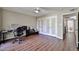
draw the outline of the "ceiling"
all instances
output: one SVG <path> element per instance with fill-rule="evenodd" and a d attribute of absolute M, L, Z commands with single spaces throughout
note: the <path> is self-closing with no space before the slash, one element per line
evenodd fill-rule
<path fill-rule="evenodd" d="M 34 13 L 34 8 L 37 8 L 35 7 L 3 7 L 3 9 L 15 12 L 23 13 L 24 14 L 32 16 L 41 16 L 52 13 L 63 12 L 75 11 L 79 10 L 79 8 L 75 7 L 39 7 L 40 11 L 38 14 Z"/>

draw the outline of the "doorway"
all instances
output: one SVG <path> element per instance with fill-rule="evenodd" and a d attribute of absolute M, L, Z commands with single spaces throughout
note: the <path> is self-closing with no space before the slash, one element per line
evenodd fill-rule
<path fill-rule="evenodd" d="M 71 13 L 73 14 L 67 14 L 63 16 L 63 21 L 64 19 L 63 24 L 64 22 L 63 31 L 63 35 L 64 33 L 63 37 L 65 37 L 62 39 L 65 39 L 67 46 L 68 44 L 67 49 L 73 50 L 71 49 L 73 49 L 77 50 L 74 48 L 77 48 L 77 40 L 76 36 L 77 38 L 77 33 L 76 32 L 78 31 L 77 26 L 78 28 L 77 22 L 78 24 L 77 19 L 78 21 L 77 16 L 77 14 L 75 13 Z M 72 46 L 73 46 L 73 48 L 69 48 Z"/>
<path fill-rule="evenodd" d="M 77 27 L 76 23 L 77 25 L 77 18 L 76 13 L 71 13 L 73 14 L 69 14 L 63 15 L 63 21 L 64 19 L 63 24 L 64 24 L 63 27 L 63 34 L 65 34 L 65 35 L 69 32 L 74 32 L 78 29 L 75 27 Z"/>
<path fill-rule="evenodd" d="M 75 24 L 74 19 L 70 19 L 68 20 L 67 21 L 67 31 L 70 32 L 75 32 L 74 29 L 75 31 L 75 26 L 74 28 Z"/>

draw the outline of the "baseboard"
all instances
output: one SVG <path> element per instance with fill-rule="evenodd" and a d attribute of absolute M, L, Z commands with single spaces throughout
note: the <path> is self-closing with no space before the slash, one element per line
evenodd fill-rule
<path fill-rule="evenodd" d="M 55 37 L 59 39 L 64 39 L 54 34 L 50 35 L 52 34 L 50 34 L 40 32 L 40 34 L 47 35 Z"/>
<path fill-rule="evenodd" d="M 77 47 L 79 50 L 79 42 L 76 42 Z"/>
<path fill-rule="evenodd" d="M 63 40 L 64 39 L 58 36 L 55 36 L 58 38 Z"/>

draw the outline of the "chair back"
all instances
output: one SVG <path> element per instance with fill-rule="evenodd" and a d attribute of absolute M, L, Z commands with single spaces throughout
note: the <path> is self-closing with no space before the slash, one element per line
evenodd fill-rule
<path fill-rule="evenodd" d="M 19 27 L 13 31 L 15 37 L 20 36 L 24 35 L 23 34 L 23 30 L 22 27 Z"/>

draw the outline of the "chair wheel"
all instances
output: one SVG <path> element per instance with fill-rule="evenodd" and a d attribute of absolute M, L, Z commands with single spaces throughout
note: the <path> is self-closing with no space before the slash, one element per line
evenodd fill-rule
<path fill-rule="evenodd" d="M 11 42 L 14 44 L 16 42 Z"/>
<path fill-rule="evenodd" d="M 21 41 L 19 41 L 19 44 L 21 44 Z"/>

